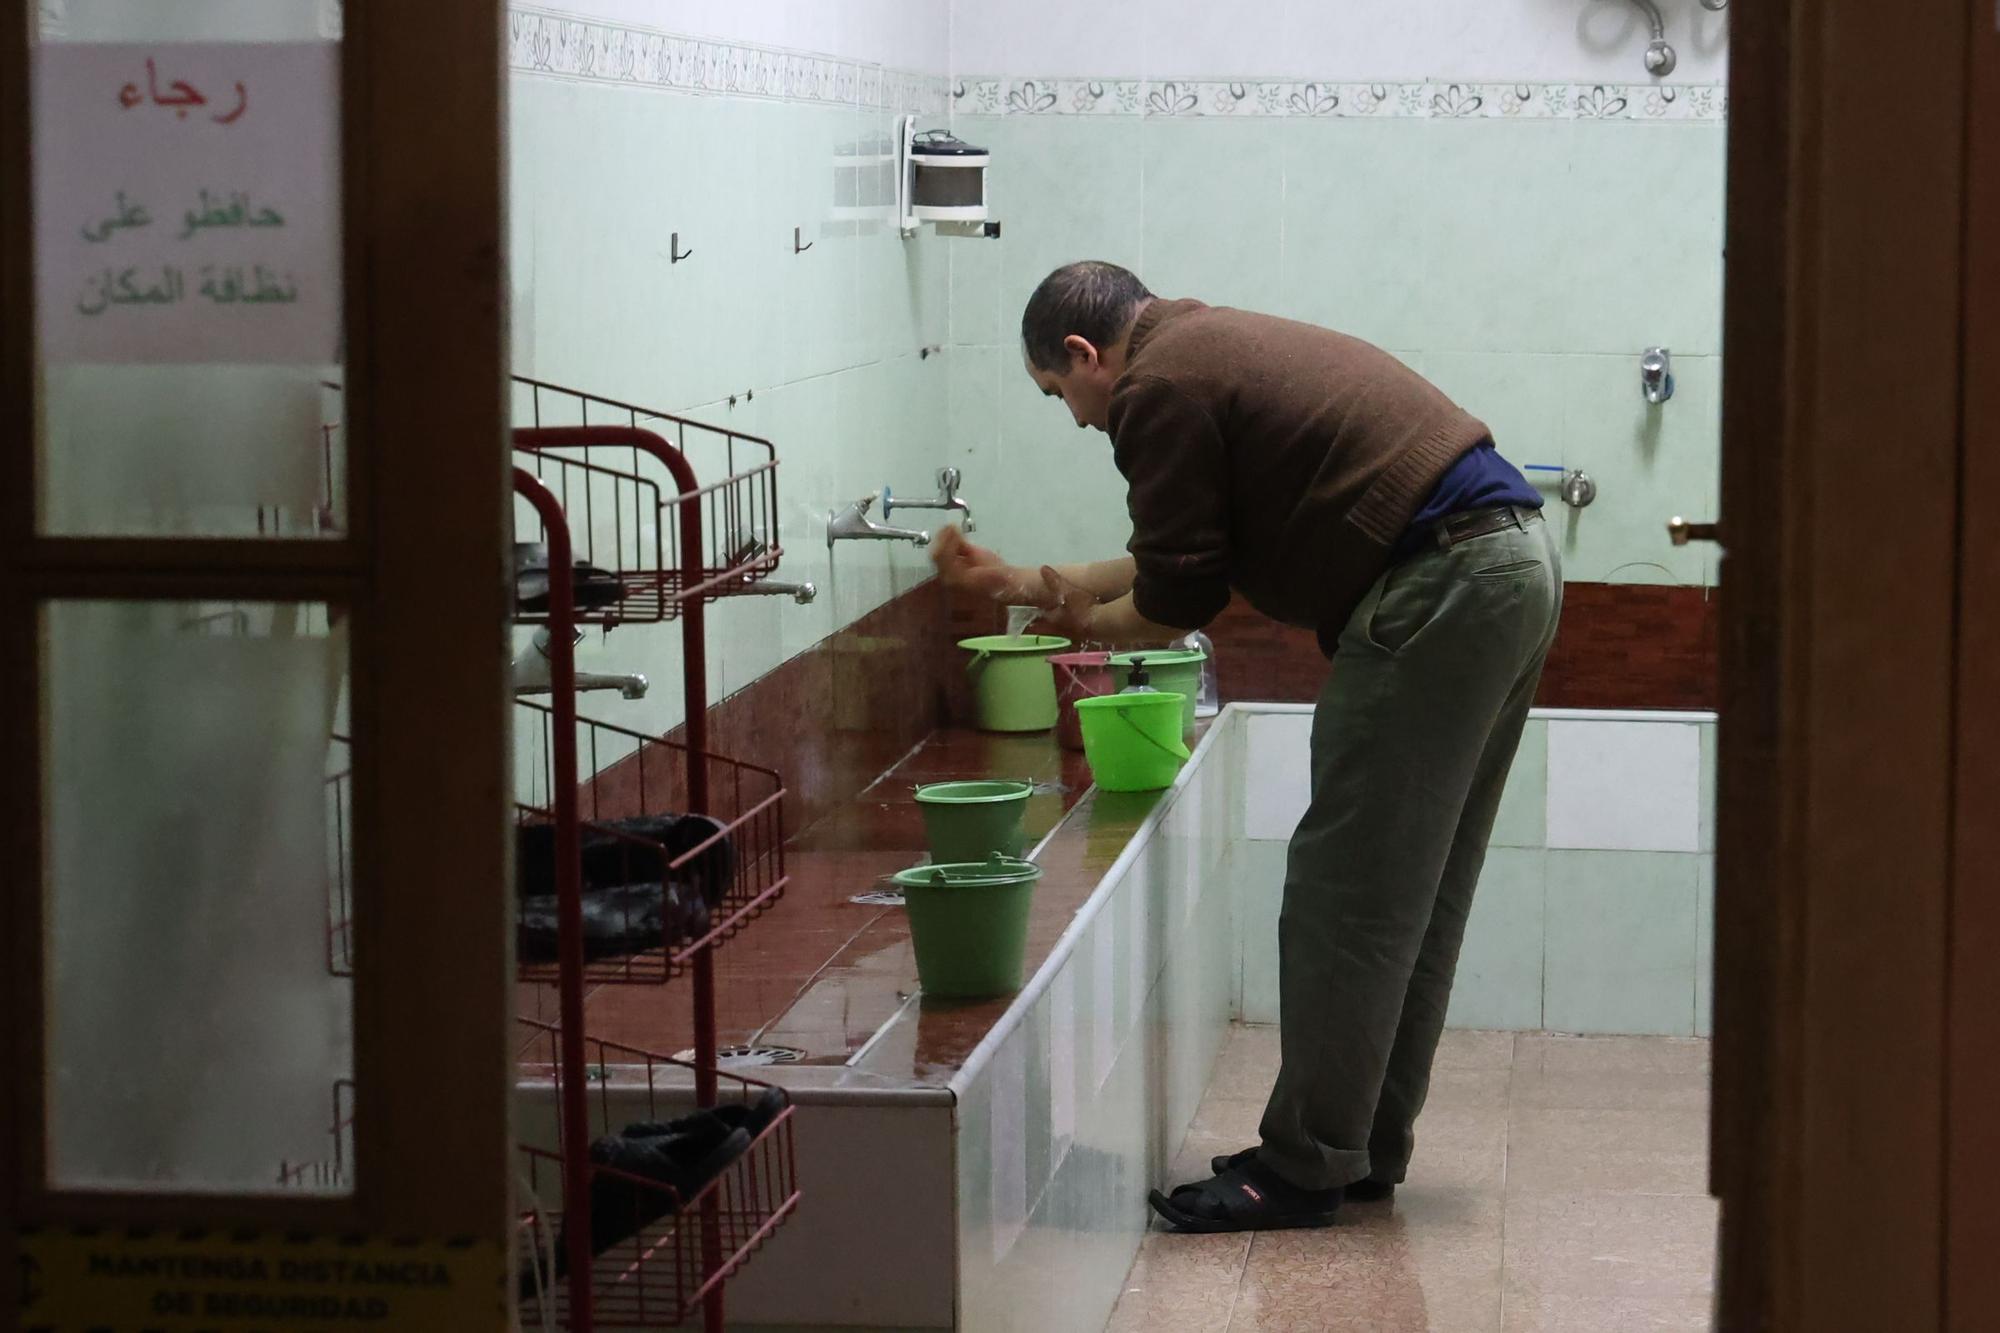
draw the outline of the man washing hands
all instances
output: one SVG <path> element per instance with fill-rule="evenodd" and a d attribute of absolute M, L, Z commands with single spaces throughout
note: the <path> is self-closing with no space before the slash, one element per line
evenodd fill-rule
<path fill-rule="evenodd" d="M 997 553 L 973 544 L 955 527 L 944 527 L 933 539 L 930 555 L 944 583 L 951 588 L 979 595 L 1004 605 L 1037 607 L 1043 612 L 1037 623 L 1077 644 L 1100 643 L 1136 647 L 1158 646 L 1178 639 L 1187 632 L 1152 623 L 1135 610 L 1132 594 L 1136 567 L 1132 557 L 1061 567 L 1044 565 L 1032 570 L 1008 565 Z"/>
<path fill-rule="evenodd" d="M 1213 1177 L 1150 1196 L 1155 1211 L 1182 1231 L 1223 1231 L 1328 1226 L 1344 1202 L 1388 1199 L 1408 1169 L 1464 930 L 1501 794 L 1556 627 L 1562 588 L 1559 560 L 1535 491 L 1497 451 L 1485 426 L 1388 353 L 1328 329 L 1190 300 L 1157 300 L 1130 271 L 1089 261 L 1057 269 L 1032 294 L 1022 320 L 1025 366 L 1039 389 L 1064 401 L 1077 425 L 1106 432 L 1128 487 L 1129 556 L 1089 564 L 1016 568 L 947 527 L 931 546 L 947 586 L 1008 605 L 1037 605 L 1051 629 L 1075 641 L 1135 647 L 1166 643 L 1209 623 L 1236 593 L 1272 619 L 1313 631 L 1334 666 L 1314 712 L 1308 809 L 1291 840 L 1280 925 L 1281 1068 L 1260 1126 L 1260 1143 L 1212 1162 Z"/>

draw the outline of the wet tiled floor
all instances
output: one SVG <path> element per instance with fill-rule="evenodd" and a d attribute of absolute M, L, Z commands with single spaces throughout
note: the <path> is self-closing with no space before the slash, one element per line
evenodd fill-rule
<path fill-rule="evenodd" d="M 1710 1325 L 1717 1213 L 1706 1192 L 1709 1049 L 1706 1041 L 1452 1031 L 1446 1033 L 1409 1178 L 1390 1202 L 1348 1205 L 1336 1228 L 1257 1235 L 1189 1236 L 1154 1230 L 1145 1240 L 1108 1329 L 1198 1333 L 1255 1330 L 1353 1330 L 1455 1333 L 1704 1329 Z M 1207 1176 L 1208 1157 L 1253 1143 L 1263 1099 L 1277 1070 L 1276 1029 L 1245 1026 L 1233 1032 L 1172 1175 L 1176 1182 Z"/>

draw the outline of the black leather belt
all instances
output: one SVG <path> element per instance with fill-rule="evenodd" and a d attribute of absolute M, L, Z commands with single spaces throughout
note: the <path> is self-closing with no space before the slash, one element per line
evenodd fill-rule
<path fill-rule="evenodd" d="M 1525 528 L 1529 523 L 1543 521 L 1540 510 L 1521 506 L 1503 505 L 1450 515 L 1432 524 L 1431 535 L 1438 549 L 1447 551 L 1461 543 L 1512 528 Z"/>

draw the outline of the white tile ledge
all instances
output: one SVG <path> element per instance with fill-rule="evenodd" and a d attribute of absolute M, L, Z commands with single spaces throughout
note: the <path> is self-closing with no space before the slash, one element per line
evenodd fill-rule
<path fill-rule="evenodd" d="M 1717 722 L 1718 714 L 1712 710 L 1644 710 L 1536 708 L 1530 710 L 1530 720 L 1555 720 L 1700 724 Z M 1268 702 L 1234 702 L 1227 708 L 1248 715 L 1311 715 L 1315 708 L 1313 704 Z"/>
<path fill-rule="evenodd" d="M 1142 852 L 1207 759 L 1219 748 L 1223 736 L 1254 708 L 1233 703 L 1226 706 L 1210 726 L 1174 782 L 1129 839 L 1125 847 L 1076 914 L 1044 962 L 954 1074 L 948 1085 L 954 1097 L 961 1097 L 1009 1036 L 1024 1023 L 1037 1000 L 1052 986 L 1056 976 L 1068 964 L 1086 930 L 1105 907 L 1112 892 Z M 1060 830 L 1083 804 L 1079 802 L 1056 828 Z"/>

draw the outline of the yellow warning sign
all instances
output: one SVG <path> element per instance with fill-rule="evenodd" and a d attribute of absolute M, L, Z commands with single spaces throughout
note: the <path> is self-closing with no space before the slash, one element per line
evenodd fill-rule
<path fill-rule="evenodd" d="M 506 1328 L 505 1253 L 496 1243 L 404 1241 L 248 1231 L 50 1229 L 23 1230 L 19 1296 L 21 1333 L 354 1333 L 359 1330 L 485 1333 Z"/>

